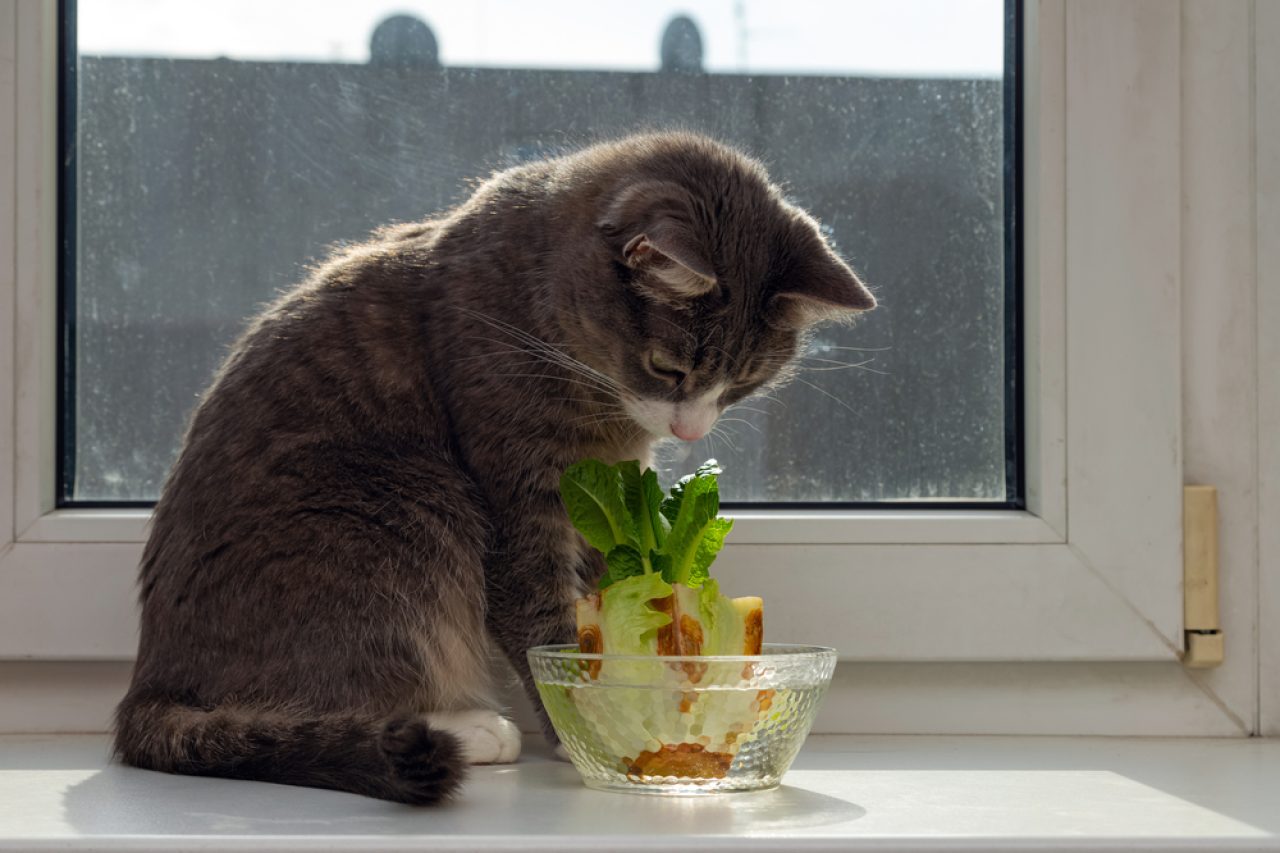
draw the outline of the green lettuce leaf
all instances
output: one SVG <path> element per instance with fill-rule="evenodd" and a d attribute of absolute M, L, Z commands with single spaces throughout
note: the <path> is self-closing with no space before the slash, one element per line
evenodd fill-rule
<path fill-rule="evenodd" d="M 642 574 L 656 573 L 666 582 L 698 588 L 709 578 L 709 567 L 723 548 L 725 537 L 732 528 L 732 520 L 719 518 L 718 463 L 711 459 L 674 485 L 665 500 L 655 471 L 641 468 L 636 460 L 624 461 L 610 467 L 599 460 L 585 460 L 567 469 L 561 480 L 562 498 L 573 523 L 591 545 L 606 556 L 607 569 L 599 583 L 602 590 L 619 581 Z"/>
<path fill-rule="evenodd" d="M 627 510 L 624 498 L 622 477 L 617 469 L 598 460 L 588 459 L 575 464 L 565 471 L 561 478 L 561 494 L 571 521 L 592 547 L 607 555 L 618 545 L 637 547 L 639 543 L 635 520 Z"/>
<path fill-rule="evenodd" d="M 663 545 L 670 523 L 662 516 L 660 509 L 663 498 L 656 472 L 651 469 L 640 470 L 638 460 L 620 462 L 618 466 L 622 480 L 625 505 L 635 523 L 639 550 L 642 555 L 648 555 Z"/>
<path fill-rule="evenodd" d="M 606 557 L 606 574 L 601 578 L 599 586 L 603 589 L 617 582 L 633 576 L 647 574 L 644 562 L 639 551 L 629 545 L 619 545 L 611 550 Z"/>
<path fill-rule="evenodd" d="M 609 654 L 656 654 L 658 630 L 672 621 L 669 615 L 653 609 L 650 602 L 672 595 L 672 588 L 656 573 L 632 576 L 615 582 L 601 592 L 600 622 L 602 645 Z"/>
<path fill-rule="evenodd" d="M 701 586 L 709 577 L 709 568 L 723 548 L 726 537 L 733 527 L 734 523 L 732 519 L 718 517 L 711 520 L 704 530 L 701 540 L 698 544 L 686 584 L 693 587 Z"/>
<path fill-rule="evenodd" d="M 714 481 L 715 477 L 723 472 L 716 459 L 709 459 L 697 468 L 693 474 L 687 475 L 679 480 L 670 489 L 669 497 L 663 500 L 660 510 L 669 523 L 674 524 L 678 516 L 686 488 L 692 483 L 700 479 L 709 478 Z"/>
<path fill-rule="evenodd" d="M 650 564 L 655 572 L 665 577 L 669 574 L 672 561 L 669 555 L 654 551 L 650 551 Z"/>
<path fill-rule="evenodd" d="M 672 560 L 669 571 L 664 572 L 664 579 L 671 583 L 680 583 L 690 586 L 698 586 L 706 579 L 708 567 L 721 547 L 728 528 L 716 521 L 729 522 L 717 518 L 719 510 L 719 494 L 715 474 L 708 473 L 695 476 L 685 484 L 681 492 L 678 512 L 663 550 Z"/>
<path fill-rule="evenodd" d="M 741 654 L 744 645 L 745 629 L 742 619 L 728 597 L 721 593 L 717 581 L 709 578 L 699 589 L 699 616 L 704 635 L 703 654 L 713 655 L 720 654 Z"/>

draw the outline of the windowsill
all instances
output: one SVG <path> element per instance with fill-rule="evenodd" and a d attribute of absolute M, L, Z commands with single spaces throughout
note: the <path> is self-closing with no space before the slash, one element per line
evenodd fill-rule
<path fill-rule="evenodd" d="M 1280 849 L 1280 740 L 813 736 L 779 791 L 701 799 L 637 797 L 586 790 L 571 767 L 548 759 L 539 744 L 515 766 L 478 768 L 460 801 L 439 809 L 415 809 L 333 792 L 221 780 L 169 776 L 107 764 L 104 736 L 0 736 L 0 849 L 403 850 L 516 850 L 526 851 L 700 849 L 769 850 L 821 849 L 914 850 L 1017 848 L 1092 850 L 1221 848 Z"/>

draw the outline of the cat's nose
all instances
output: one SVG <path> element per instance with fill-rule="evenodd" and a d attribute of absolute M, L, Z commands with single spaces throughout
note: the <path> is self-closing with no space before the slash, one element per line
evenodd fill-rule
<path fill-rule="evenodd" d="M 673 435 L 682 440 L 691 442 L 700 439 L 707 432 L 694 426 L 674 422 L 670 424 L 670 429 Z"/>
<path fill-rule="evenodd" d="M 711 430 L 720 414 L 720 410 L 716 402 L 723 392 L 723 386 L 717 385 L 694 399 L 683 401 L 673 407 L 669 417 L 669 426 L 671 434 L 682 440 L 691 442 L 700 439 Z"/>

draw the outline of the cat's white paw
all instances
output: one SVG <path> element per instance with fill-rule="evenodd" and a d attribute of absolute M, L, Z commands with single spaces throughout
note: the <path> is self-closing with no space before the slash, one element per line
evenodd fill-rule
<path fill-rule="evenodd" d="M 447 731 L 459 739 L 465 759 L 471 764 L 503 764 L 512 763 L 519 757 L 521 746 L 521 734 L 513 722 L 493 711 L 477 709 L 457 712 L 433 712 L 426 715 L 430 726 Z"/>
<path fill-rule="evenodd" d="M 553 751 L 553 756 L 558 760 L 565 762 L 571 762 L 571 761 L 568 751 L 564 745 L 561 743 L 556 745 Z"/>

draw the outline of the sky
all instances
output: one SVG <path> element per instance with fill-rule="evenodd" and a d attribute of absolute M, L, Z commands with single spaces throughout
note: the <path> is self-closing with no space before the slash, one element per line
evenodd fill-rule
<path fill-rule="evenodd" d="M 702 33 L 707 71 L 727 72 L 920 76 L 999 77 L 1003 67 L 1003 1 L 995 0 L 652 0 L 323 0 L 77 0 L 77 32 L 81 53 L 259 60 L 366 62 L 370 34 L 377 23 L 392 14 L 411 14 L 429 23 L 436 35 L 443 65 L 649 71 L 658 67 L 658 47 L 665 24 L 678 13 L 693 17 Z"/>

